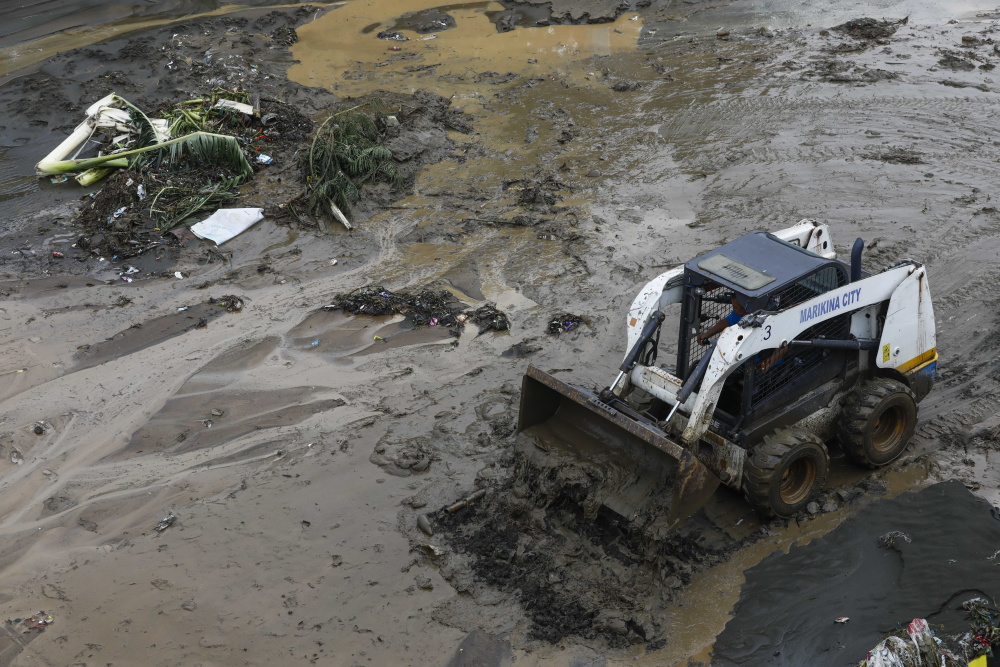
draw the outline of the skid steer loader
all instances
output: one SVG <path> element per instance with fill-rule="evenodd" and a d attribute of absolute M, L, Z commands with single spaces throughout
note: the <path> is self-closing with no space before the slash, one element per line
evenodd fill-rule
<path fill-rule="evenodd" d="M 829 462 L 827 442 L 837 440 L 851 461 L 874 469 L 899 457 L 914 432 L 918 403 L 931 389 L 936 372 L 935 322 L 924 266 L 906 259 L 872 275 L 861 269 L 862 239 L 855 242 L 849 263 L 837 259 L 827 226 L 807 219 L 775 233 L 752 232 L 652 279 L 635 298 L 627 317 L 627 351 L 616 378 L 600 393 L 573 386 L 530 366 L 522 384 L 518 431 L 528 431 L 536 454 L 583 462 L 588 478 L 600 477 L 600 484 L 582 484 L 580 476 L 562 472 L 546 482 L 562 484 L 564 492 L 592 514 L 601 505 L 662 535 L 703 505 L 721 483 L 742 492 L 755 509 L 766 516 L 788 517 L 800 512 L 824 484 Z M 656 365 L 662 335 L 665 349 L 676 339 L 670 365 Z"/>

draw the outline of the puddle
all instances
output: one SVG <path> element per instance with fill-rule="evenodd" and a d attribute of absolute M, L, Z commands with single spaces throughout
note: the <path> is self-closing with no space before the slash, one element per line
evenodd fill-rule
<path fill-rule="evenodd" d="M 289 78 L 302 84 L 330 88 L 342 96 L 369 93 L 373 83 L 380 87 L 405 90 L 427 89 L 451 97 L 463 86 L 453 77 L 469 77 L 482 72 L 512 73 L 532 77 L 548 77 L 564 71 L 567 61 L 620 52 L 634 49 L 642 29 L 642 20 L 630 20 L 634 15 L 623 16 L 613 23 L 590 25 L 557 25 L 542 27 L 520 27 L 500 34 L 492 21 L 508 10 L 498 2 L 484 2 L 442 6 L 432 0 L 406 0 L 399 2 L 377 0 L 373 2 L 350 2 L 298 29 L 299 42 L 291 47 L 293 57 L 300 62 L 288 69 Z M 417 29 L 443 15 L 454 20 L 456 27 L 422 34 Z M 375 35 L 384 30 L 398 31 L 407 41 L 379 39 Z M 532 19 L 533 14 L 520 21 L 525 23 Z"/>

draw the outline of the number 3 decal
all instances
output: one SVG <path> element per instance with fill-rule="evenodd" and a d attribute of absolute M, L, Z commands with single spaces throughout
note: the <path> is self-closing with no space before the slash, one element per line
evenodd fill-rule
<path fill-rule="evenodd" d="M 771 327 L 772 326 L 768 325 L 764 327 L 765 333 L 763 340 L 769 340 L 771 336 Z"/>

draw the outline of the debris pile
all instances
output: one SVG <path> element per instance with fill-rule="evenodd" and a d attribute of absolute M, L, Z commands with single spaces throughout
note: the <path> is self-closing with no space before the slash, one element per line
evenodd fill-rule
<path fill-rule="evenodd" d="M 218 299 L 210 298 L 209 302 L 221 307 L 225 308 L 228 313 L 238 313 L 242 311 L 244 304 L 243 298 L 235 295 L 225 295 Z"/>
<path fill-rule="evenodd" d="M 351 230 L 351 225 L 344 212 L 360 198 L 360 189 L 366 182 L 382 180 L 394 184 L 401 183 L 402 177 L 395 164 L 392 152 L 384 146 L 386 128 L 390 125 L 399 126 L 397 117 L 386 115 L 377 109 L 378 101 L 373 100 L 367 104 L 339 111 L 326 119 L 317 130 L 308 153 L 304 159 L 307 186 L 303 199 L 309 211 L 316 215 L 332 217 Z"/>
<path fill-rule="evenodd" d="M 453 294 L 445 290 L 425 290 L 415 293 L 390 291 L 379 285 L 360 288 L 348 293 L 335 296 L 330 304 L 323 307 L 324 311 L 341 309 L 353 315 L 381 316 L 402 314 L 416 326 L 448 326 L 456 336 L 469 319 L 480 327 L 479 334 L 489 331 L 506 331 L 510 329 L 509 317 L 490 302 L 473 311 L 465 311 L 464 306 Z"/>
<path fill-rule="evenodd" d="M 85 121 L 58 147 L 36 165 L 37 175 L 50 175 L 64 183 L 66 174 L 77 173 L 76 182 L 87 186 L 106 178 L 103 188 L 91 194 L 76 221 L 84 230 L 76 246 L 83 251 L 125 258 L 134 257 L 165 243 L 161 234 L 181 224 L 191 225 L 198 217 L 220 208 L 239 196 L 239 186 L 284 154 L 291 154 L 312 128 L 312 123 L 293 108 L 281 102 L 240 91 L 217 89 L 208 94 L 156 109 L 161 118 L 152 119 L 137 107 L 113 93 L 87 108 Z M 99 149 L 96 157 L 78 158 L 69 156 L 78 145 L 86 145 L 91 136 L 97 137 Z"/>
<path fill-rule="evenodd" d="M 509 319 L 506 314 L 496 308 L 494 303 L 488 303 L 475 310 L 466 314 L 470 320 L 479 326 L 479 335 L 489 331 L 510 331 L 510 325 Z"/>
<path fill-rule="evenodd" d="M 35 630 L 42 631 L 54 622 L 54 617 L 50 614 L 44 611 L 40 611 L 30 617 L 25 619 L 13 619 L 12 623 L 16 624 L 19 623 L 29 631 Z"/>
<path fill-rule="evenodd" d="M 979 597 L 963 601 L 962 608 L 969 614 L 970 630 L 961 635 L 951 636 L 937 636 L 924 618 L 913 619 L 905 629 L 887 637 L 866 655 L 857 667 L 919 667 L 923 665 L 939 665 L 943 667 L 966 667 L 982 656 L 992 655 L 992 648 L 1000 643 L 1000 612 L 986 599 Z"/>
<path fill-rule="evenodd" d="M 335 296 L 331 304 L 323 308 L 327 310 L 342 309 L 348 313 L 375 316 L 382 316 L 400 314 L 404 315 L 416 326 L 434 326 L 459 327 L 465 320 L 459 318 L 463 311 L 463 306 L 452 293 L 442 290 L 426 290 L 413 294 L 405 292 L 392 292 L 379 285 L 360 288 L 348 293 Z"/>
<path fill-rule="evenodd" d="M 586 322 L 582 317 L 569 313 L 564 313 L 553 316 L 550 320 L 548 324 L 547 330 L 549 334 L 556 335 L 574 330 Z"/>

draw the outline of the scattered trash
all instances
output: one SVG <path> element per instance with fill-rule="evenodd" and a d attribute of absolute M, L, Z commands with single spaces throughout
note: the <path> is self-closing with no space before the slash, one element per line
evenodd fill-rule
<path fill-rule="evenodd" d="M 68 176 L 62 175 L 57 175 L 59 176 L 54 176 L 49 179 L 51 183 L 56 184 L 64 183 L 69 180 Z"/>
<path fill-rule="evenodd" d="M 214 106 L 217 108 L 233 110 L 246 115 L 253 116 L 255 113 L 254 107 L 250 104 L 246 104 L 227 99 L 219 99 Z"/>
<path fill-rule="evenodd" d="M 211 410 L 211 413 L 213 416 L 220 417 L 224 415 L 224 411 L 216 408 Z"/>
<path fill-rule="evenodd" d="M 220 209 L 204 220 L 194 225 L 190 228 L 193 233 L 200 238 L 209 239 L 220 245 L 240 234 L 264 218 L 262 208 L 234 208 L 232 209 Z"/>
<path fill-rule="evenodd" d="M 318 339 L 313 341 L 310 344 L 310 346 L 314 347 L 319 345 L 320 341 Z"/>
<path fill-rule="evenodd" d="M 376 37 L 380 39 L 400 41 L 408 41 L 408 38 L 400 33 L 392 30 L 384 30 L 378 33 L 377 33 Z"/>
<path fill-rule="evenodd" d="M 176 309 L 180 312 L 182 312 L 187 310 L 191 307 L 189 306 L 182 306 L 184 307 L 179 307 Z"/>
<path fill-rule="evenodd" d="M 401 51 L 401 47 L 394 45 L 390 47 L 389 46 L 389 50 L 394 51 Z"/>
<path fill-rule="evenodd" d="M 273 163 L 273 158 L 267 155 L 263 154 L 259 154 L 257 157 L 257 162 L 265 165 L 269 165 Z"/>
<path fill-rule="evenodd" d="M 567 312 L 562 314 L 556 315 L 548 322 L 548 333 L 556 335 L 574 330 L 584 323 L 584 318 Z"/>
<path fill-rule="evenodd" d="M 60 259 L 65 257 L 64 253 L 56 251 L 52 251 L 52 257 L 55 258 L 60 258 Z"/>
<path fill-rule="evenodd" d="M 834 622 L 838 624 L 845 624 L 849 621 L 849 617 L 843 616 L 845 617 L 840 617 L 836 618 Z"/>
<path fill-rule="evenodd" d="M 10 461 L 15 464 L 20 465 L 23 461 L 23 455 L 16 449 L 12 448 L 9 455 Z"/>
<path fill-rule="evenodd" d="M 156 532 L 162 532 L 169 528 L 176 522 L 177 518 L 173 513 L 170 513 L 157 524 L 154 528 Z"/>
<path fill-rule="evenodd" d="M 426 514 L 420 514 L 417 519 L 417 524 L 418 528 L 428 536 L 432 536 L 434 532 L 429 520 Z"/>
<path fill-rule="evenodd" d="M 182 279 L 185 277 L 184 276 L 181 271 L 177 271 L 174 273 L 174 277 L 178 279 Z"/>
<path fill-rule="evenodd" d="M 33 430 L 34 434 L 39 435 L 44 435 L 46 432 L 46 428 L 44 422 L 35 422 L 33 426 Z"/>
<path fill-rule="evenodd" d="M 467 506 L 476 500 L 486 495 L 486 489 L 479 489 L 464 499 L 457 502 L 447 507 L 446 512 L 453 513 Z"/>
<path fill-rule="evenodd" d="M 906 534 L 900 531 L 890 531 L 878 537 L 877 542 L 878 546 L 885 548 L 893 548 L 897 545 L 897 540 L 901 540 L 911 544 L 911 538 Z"/>
<path fill-rule="evenodd" d="M 335 266 L 338 264 L 338 260 L 336 259 L 332 259 L 328 261 L 331 266 Z"/>
<path fill-rule="evenodd" d="M 44 630 L 49 625 L 53 623 L 54 619 L 52 615 L 44 611 L 40 611 L 32 616 L 22 621 L 21 624 L 30 630 Z"/>
<path fill-rule="evenodd" d="M 420 37 L 420 41 L 425 41 L 435 39 L 437 38 L 437 35 L 429 35 L 421 38 Z"/>
<path fill-rule="evenodd" d="M 224 308 L 230 313 L 237 313 L 241 312 L 244 306 L 244 301 L 241 297 L 234 295 L 225 295 L 219 299 L 209 298 L 209 302 Z"/>
<path fill-rule="evenodd" d="M 140 201 L 145 199 L 146 195 L 146 190 L 144 185 L 140 184 L 137 188 L 137 195 Z"/>
<path fill-rule="evenodd" d="M 374 337 L 373 335 L 373 341 L 378 342 L 385 342 L 385 340 L 383 337 L 375 335 Z"/>

